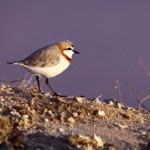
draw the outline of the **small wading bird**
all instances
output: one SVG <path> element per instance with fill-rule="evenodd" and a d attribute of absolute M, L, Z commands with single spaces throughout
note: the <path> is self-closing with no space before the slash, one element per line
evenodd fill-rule
<path fill-rule="evenodd" d="M 55 43 L 57 44 L 47 46 L 37 50 L 34 52 L 29 56 L 22 60 L 18 61 L 11 62 L 7 62 L 8 64 L 12 64 L 21 66 L 28 70 L 29 72 L 33 73 L 36 77 L 39 92 L 43 92 L 42 91 L 40 87 L 39 77 L 44 77 L 46 78 L 45 82 L 49 88 L 50 88 L 54 95 L 59 96 L 59 94 L 53 90 L 51 86 L 48 81 L 48 78 L 54 77 L 63 72 L 71 63 L 72 59 L 72 56 L 75 52 L 75 54 L 79 54 L 80 53 L 75 50 L 74 51 L 74 46 L 72 42 L 68 40 L 64 40 L 66 41 L 62 41 Z"/>

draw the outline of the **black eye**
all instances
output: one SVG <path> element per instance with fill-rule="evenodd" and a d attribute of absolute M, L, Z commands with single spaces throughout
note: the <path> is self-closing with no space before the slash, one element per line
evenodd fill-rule
<path fill-rule="evenodd" d="M 67 48 L 67 50 L 73 50 L 71 48 Z"/>

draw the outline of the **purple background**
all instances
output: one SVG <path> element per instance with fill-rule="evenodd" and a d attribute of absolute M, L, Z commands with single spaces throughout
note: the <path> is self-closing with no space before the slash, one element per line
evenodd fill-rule
<path fill-rule="evenodd" d="M 54 43 L 61 40 L 68 39 L 73 41 L 76 49 L 82 54 L 78 55 L 74 55 L 72 64 L 64 73 L 54 78 L 49 79 L 54 89 L 62 94 L 66 94 L 78 96 L 81 94 L 92 98 L 103 94 L 102 100 L 108 98 L 117 98 L 117 93 L 114 88 L 115 80 L 118 79 L 120 84 L 124 103 L 131 106 L 137 106 L 137 97 L 126 84 L 127 82 L 147 94 L 150 86 L 150 78 L 148 78 L 145 72 L 140 68 L 136 58 L 139 57 L 142 59 L 146 66 L 150 68 L 150 1 L 132 0 L 121 1 L 119 0 L 109 0 L 103 1 L 97 0 L 93 1 L 69 0 L 56 1 L 52 0 L 12 0 L 14 1 L 7 0 L 3 1 L 1 0 L 0 5 L 0 79 L 5 79 L 12 80 L 24 76 L 26 72 L 23 68 L 15 66 L 7 65 L 5 61 L 9 61 L 22 59 L 32 53 L 33 51 L 46 45 Z M 43 82 L 43 89 L 48 90 L 44 84 Z"/>

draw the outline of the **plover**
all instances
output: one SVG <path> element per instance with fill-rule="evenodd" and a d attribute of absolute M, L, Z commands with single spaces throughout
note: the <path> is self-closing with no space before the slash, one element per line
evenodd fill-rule
<path fill-rule="evenodd" d="M 35 51 L 29 56 L 22 60 L 18 61 L 11 62 L 7 62 L 8 64 L 12 64 L 21 66 L 28 70 L 29 72 L 33 73 L 36 77 L 39 92 L 43 92 L 42 91 L 40 86 L 39 77 L 44 77 L 46 78 L 45 82 L 49 88 L 50 88 L 54 95 L 60 95 L 56 92 L 54 91 L 49 83 L 48 78 L 51 78 L 56 76 L 63 72 L 71 63 L 72 59 L 72 56 L 75 52 L 75 54 L 79 54 L 79 52 L 75 50 L 74 51 L 74 46 L 72 42 L 68 40 L 64 40 L 64 41 L 57 42 L 56 44 L 47 46 L 42 48 Z"/>

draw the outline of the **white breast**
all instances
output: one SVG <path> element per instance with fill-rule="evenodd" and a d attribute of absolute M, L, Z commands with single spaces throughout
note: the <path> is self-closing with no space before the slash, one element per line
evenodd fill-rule
<path fill-rule="evenodd" d="M 63 72 L 70 64 L 66 59 L 64 56 L 60 56 L 60 60 L 58 64 L 56 66 L 50 67 L 40 67 L 36 66 L 32 67 L 31 66 L 21 65 L 24 67 L 29 71 L 34 74 L 38 76 L 42 76 L 48 78 L 54 77 L 59 74 Z"/>

